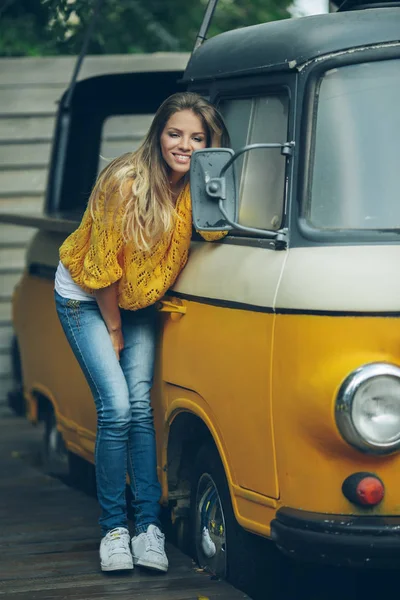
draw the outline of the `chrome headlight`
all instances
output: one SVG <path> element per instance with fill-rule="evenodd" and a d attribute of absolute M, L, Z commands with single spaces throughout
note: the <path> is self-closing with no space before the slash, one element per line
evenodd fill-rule
<path fill-rule="evenodd" d="M 350 444 L 363 451 L 378 454 L 387 454 L 400 449 L 400 368 L 386 363 L 372 363 L 359 368 L 350 374 L 342 384 L 336 400 L 335 413 L 338 428 L 343 438 Z"/>

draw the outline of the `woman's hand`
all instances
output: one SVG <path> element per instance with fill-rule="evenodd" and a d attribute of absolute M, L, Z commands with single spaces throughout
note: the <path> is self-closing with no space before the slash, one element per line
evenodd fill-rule
<path fill-rule="evenodd" d="M 114 350 L 116 354 L 118 360 L 120 360 L 120 352 L 123 350 L 124 346 L 124 342 L 123 338 L 122 331 L 119 327 L 119 329 L 109 331 L 110 336 Z"/>
<path fill-rule="evenodd" d="M 119 361 L 120 357 L 120 353 L 124 347 L 124 343 L 121 326 L 121 316 L 117 298 L 118 290 L 117 292 L 118 281 L 109 286 L 95 291 L 95 297 L 111 339 L 114 350 Z"/>

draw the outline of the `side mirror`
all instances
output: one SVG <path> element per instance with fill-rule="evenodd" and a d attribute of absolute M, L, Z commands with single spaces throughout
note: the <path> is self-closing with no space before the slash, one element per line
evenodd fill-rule
<path fill-rule="evenodd" d="M 234 167 L 234 162 L 239 156 L 248 151 L 260 149 L 280 149 L 282 155 L 289 159 L 293 155 L 294 141 L 285 143 L 261 143 L 248 145 L 235 152 L 229 148 L 208 148 L 196 151 L 192 154 L 190 170 L 190 184 L 192 203 L 193 224 L 196 229 L 202 231 L 228 231 L 233 229 L 250 233 L 255 233 L 266 238 L 276 240 L 285 245 L 286 230 L 277 231 L 260 229 L 242 226 L 237 222 L 239 204 Z"/>
<path fill-rule="evenodd" d="M 207 148 L 194 152 L 191 159 L 190 174 L 190 185 L 192 204 L 193 224 L 197 231 L 214 231 L 229 230 L 233 228 L 221 211 L 218 202 L 220 189 L 215 183 L 220 177 L 221 172 L 234 155 L 233 150 L 228 148 Z M 227 171 L 224 181 L 224 209 L 230 221 L 236 222 L 238 213 L 238 202 L 234 169 L 232 168 Z"/>

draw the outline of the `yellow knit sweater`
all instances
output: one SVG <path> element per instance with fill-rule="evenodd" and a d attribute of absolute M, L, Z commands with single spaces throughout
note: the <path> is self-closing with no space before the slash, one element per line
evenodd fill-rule
<path fill-rule="evenodd" d="M 192 231 L 192 219 L 191 202 L 189 185 L 186 185 L 177 200 L 176 209 L 178 215 L 173 230 L 167 234 L 149 251 L 137 251 L 131 242 L 125 243 L 121 231 L 121 223 L 124 207 L 122 202 L 117 212 L 113 207 L 113 202 L 104 203 L 104 195 L 100 195 L 97 211 L 93 219 L 90 210 L 86 209 L 79 227 L 65 240 L 60 249 L 60 260 L 69 271 L 74 282 L 88 292 L 109 286 L 118 280 L 118 290 L 119 306 L 124 309 L 137 310 L 153 304 L 161 298 L 174 283 L 187 261 Z M 222 238 L 227 232 L 199 232 L 206 241 L 214 241 Z"/>

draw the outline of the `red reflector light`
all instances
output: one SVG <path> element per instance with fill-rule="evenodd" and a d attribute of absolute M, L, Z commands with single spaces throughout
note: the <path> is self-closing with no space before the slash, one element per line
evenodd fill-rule
<path fill-rule="evenodd" d="M 370 476 L 364 478 L 360 481 L 356 487 L 356 492 L 360 502 L 364 505 L 369 505 L 371 506 L 380 503 L 384 496 L 384 487 L 381 481 L 375 477 Z"/>
<path fill-rule="evenodd" d="M 344 482 L 342 486 L 342 492 L 347 499 L 354 504 L 373 507 L 380 503 L 384 497 L 385 491 L 384 484 L 377 476 L 372 473 L 356 473 L 348 477 Z"/>

